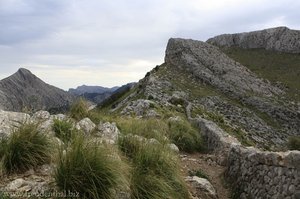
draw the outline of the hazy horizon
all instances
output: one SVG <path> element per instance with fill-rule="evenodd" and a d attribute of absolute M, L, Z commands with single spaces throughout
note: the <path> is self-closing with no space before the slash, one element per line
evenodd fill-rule
<path fill-rule="evenodd" d="M 44 81 L 50 84 L 66 90 L 82 85 L 88 85 L 109 87 L 118 86 L 131 82 L 136 82 L 143 77 L 150 70 L 163 62 L 165 49 L 169 38 L 174 37 L 188 38 L 205 41 L 209 38 L 221 34 L 228 33 L 245 32 L 280 26 L 286 26 L 292 29 L 300 29 L 300 25 L 298 21 L 300 14 L 298 10 L 300 2 L 289 0 L 285 1 L 257 0 L 247 2 L 240 0 L 214 0 L 208 1 L 198 0 L 182 1 L 184 0 L 144 1 L 129 0 L 125 2 L 120 0 L 113 1 L 103 0 L 91 0 L 87 2 L 72 0 L 47 0 L 43 1 L 33 0 L 1 0 L 0 5 L 0 80 L 14 73 L 21 67 L 26 68 Z"/>

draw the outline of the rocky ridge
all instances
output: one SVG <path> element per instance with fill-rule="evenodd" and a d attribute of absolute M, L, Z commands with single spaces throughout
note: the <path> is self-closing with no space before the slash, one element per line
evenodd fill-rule
<path fill-rule="evenodd" d="M 223 47 L 238 47 L 248 49 L 262 48 L 268 50 L 290 53 L 300 53 L 300 30 L 292 30 L 286 27 L 276 27 L 278 28 L 273 28 L 257 31 L 243 33 L 231 34 L 225 34 L 217 36 L 207 40 L 208 43 L 218 46 Z"/>
<path fill-rule="evenodd" d="M 27 111 L 47 110 L 59 112 L 66 110 L 69 106 L 75 99 L 74 96 L 60 89 L 50 85 L 44 82 L 33 74 L 28 70 L 21 67 L 16 73 L 0 81 L 0 109 L 4 110 L 17 111 L 25 111 L 27 108 Z"/>
<path fill-rule="evenodd" d="M 216 47 L 204 42 L 187 39 L 170 39 L 167 46 L 165 60 L 164 64 L 157 66 L 142 79 L 129 93 L 127 97 L 114 104 L 113 112 L 118 110 L 125 115 L 134 115 L 148 117 L 149 113 L 159 118 L 159 113 L 167 107 L 187 113 L 185 107 L 189 106 L 189 112 L 194 116 L 201 116 L 219 123 L 223 129 L 236 136 L 247 145 L 254 145 L 261 148 L 274 149 L 284 148 L 288 137 L 292 135 L 298 135 L 300 127 L 300 111 L 294 106 L 284 97 L 285 91 L 276 86 L 271 84 L 268 80 L 260 78 L 254 73 L 239 63 L 230 58 L 223 53 Z"/>

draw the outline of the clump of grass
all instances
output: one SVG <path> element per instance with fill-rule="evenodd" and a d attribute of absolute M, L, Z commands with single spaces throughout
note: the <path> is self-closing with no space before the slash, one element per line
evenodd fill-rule
<path fill-rule="evenodd" d="M 202 138 L 199 132 L 193 128 L 191 124 L 186 121 L 169 121 L 170 135 L 170 139 L 177 145 L 180 150 L 187 152 L 191 152 L 200 151 L 204 150 L 204 146 Z"/>
<path fill-rule="evenodd" d="M 132 194 L 131 198 L 139 199 L 140 198 L 152 199 L 169 198 L 177 199 L 186 198 L 190 198 L 189 194 L 181 177 L 179 165 L 177 157 L 172 151 L 163 144 L 149 142 L 134 136 L 125 136 L 120 138 L 119 139 L 119 146 L 126 156 L 130 158 L 133 167 L 132 172 L 133 170 L 131 181 L 131 190 Z"/>
<path fill-rule="evenodd" d="M 146 138 L 154 138 L 156 139 L 160 142 L 166 142 L 166 137 L 168 134 L 168 125 L 163 120 L 153 119 L 147 119 L 143 120 L 139 119 L 134 119 L 130 118 L 132 119 L 127 119 L 119 120 L 118 122 L 118 126 L 120 130 L 123 134 L 131 134 L 138 135 L 142 136 Z"/>
<path fill-rule="evenodd" d="M 68 120 L 64 120 L 54 119 L 53 130 L 55 132 L 55 136 L 61 139 L 64 143 L 68 143 L 70 141 L 72 134 L 74 130 L 73 124 L 72 122 Z"/>
<path fill-rule="evenodd" d="M 300 136 L 290 136 L 288 140 L 288 146 L 289 150 L 300 150 Z"/>
<path fill-rule="evenodd" d="M 69 114 L 70 114 L 70 117 L 74 118 L 76 120 L 80 120 L 88 116 L 88 107 L 87 103 L 84 99 L 80 98 L 80 99 L 73 103 L 71 106 Z"/>
<path fill-rule="evenodd" d="M 50 146 L 50 142 L 48 137 L 39 131 L 36 124 L 23 124 L 16 130 L 15 130 L 7 140 L 1 140 L 1 159 L 2 167 L 7 173 L 20 172 L 25 171 L 29 169 L 34 168 L 37 166 L 50 162 L 51 157 L 49 152 Z"/>
<path fill-rule="evenodd" d="M 208 179 L 208 176 L 207 175 L 203 170 L 199 169 L 197 170 L 190 170 L 189 172 L 189 176 L 196 176 L 202 178 Z"/>
<path fill-rule="evenodd" d="M 2 191 L 0 191 L 0 199 L 10 199 L 11 198 L 8 193 L 6 193 Z"/>
<path fill-rule="evenodd" d="M 113 150 L 108 147 L 104 147 L 95 142 L 90 141 L 82 135 L 79 134 L 73 138 L 69 148 L 67 148 L 65 154 L 61 152 L 54 176 L 57 185 L 61 190 L 66 191 L 79 192 L 81 198 L 93 198 L 98 199 L 113 198 L 113 190 L 122 184 L 126 184 L 124 175 L 127 171 L 123 171 L 125 167 L 122 163 L 118 155 Z"/>
<path fill-rule="evenodd" d="M 118 140 L 118 144 L 119 148 L 127 157 L 132 158 L 140 151 L 143 145 L 147 143 L 146 142 L 142 140 L 138 137 L 135 136 L 131 134 L 129 136 L 129 134 L 124 136 L 124 135 L 119 137 Z"/>

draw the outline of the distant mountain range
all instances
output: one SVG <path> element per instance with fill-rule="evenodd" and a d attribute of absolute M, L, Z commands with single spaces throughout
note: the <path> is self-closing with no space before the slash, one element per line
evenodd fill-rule
<path fill-rule="evenodd" d="M 79 86 L 75 89 L 71 88 L 67 91 L 75 95 L 80 96 L 88 100 L 97 104 L 101 103 L 102 102 L 106 99 L 110 97 L 110 96 L 120 92 L 121 91 L 134 84 L 136 83 L 130 83 L 120 87 L 118 86 L 117 86 L 110 88 L 99 86 L 89 86 L 85 85 Z"/>
<path fill-rule="evenodd" d="M 119 88 L 118 86 L 117 86 L 110 88 L 99 86 L 93 86 L 81 85 L 83 86 L 78 86 L 78 87 L 74 89 L 75 88 L 70 88 L 68 92 L 73 93 L 71 94 L 81 95 L 87 93 L 93 93 L 100 94 L 110 92 L 110 93 L 113 92 Z"/>
<path fill-rule="evenodd" d="M 76 98 L 74 95 L 63 90 L 48 84 L 44 82 L 33 74 L 28 70 L 24 68 L 20 68 L 17 72 L 10 76 L 0 81 L 0 109 L 4 110 L 15 111 L 22 111 L 26 110 L 31 111 L 41 110 L 41 109 L 50 111 L 51 112 L 64 112 Z"/>

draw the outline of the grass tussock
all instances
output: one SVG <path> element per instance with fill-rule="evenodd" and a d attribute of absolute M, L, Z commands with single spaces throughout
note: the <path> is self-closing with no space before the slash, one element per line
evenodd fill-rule
<path fill-rule="evenodd" d="M 289 150 L 300 150 L 300 136 L 291 136 L 290 138 L 289 136 L 288 142 L 288 146 Z"/>
<path fill-rule="evenodd" d="M 41 133 L 38 129 L 36 124 L 23 124 L 16 130 L 12 133 L 10 137 L 1 141 L 0 153 L 2 168 L 6 173 L 22 172 L 46 163 L 49 163 L 51 158 L 49 151 L 50 147 L 51 149 L 49 138 L 45 135 Z"/>
<path fill-rule="evenodd" d="M 142 140 L 140 138 L 132 136 L 125 136 L 119 139 L 119 144 L 120 148 L 126 156 L 130 158 L 133 169 L 132 170 L 131 187 L 132 197 L 130 198 L 137 199 L 151 199 L 170 198 L 177 199 L 186 198 L 186 199 L 190 198 L 186 187 L 182 178 L 177 157 L 169 148 L 162 144 L 156 144 Z"/>
<path fill-rule="evenodd" d="M 84 99 L 80 98 L 80 99 L 73 103 L 71 106 L 69 114 L 71 118 L 73 118 L 78 121 L 88 116 L 88 105 L 86 101 Z"/>
<path fill-rule="evenodd" d="M 168 135 L 169 128 L 165 121 L 157 119 L 144 119 L 146 120 L 138 119 L 134 119 L 130 118 L 132 119 L 122 119 L 117 122 L 118 126 L 120 130 L 123 134 L 128 134 L 139 135 L 149 139 L 151 138 L 155 138 L 156 139 L 160 142 L 165 142 Z"/>
<path fill-rule="evenodd" d="M 177 145 L 180 150 L 187 152 L 203 151 L 204 147 L 203 140 L 200 133 L 188 122 L 186 121 L 180 120 L 178 121 L 169 121 L 170 135 L 170 139 Z"/>
<path fill-rule="evenodd" d="M 64 120 L 54 119 L 53 130 L 55 132 L 55 136 L 57 137 L 65 143 L 67 143 L 70 141 L 73 131 L 74 133 L 74 128 L 73 123 L 69 120 Z"/>
<path fill-rule="evenodd" d="M 116 152 L 108 146 L 106 147 L 90 140 L 79 134 L 75 137 L 73 139 L 69 147 L 65 152 L 61 152 L 56 171 L 54 175 L 57 186 L 62 190 L 69 190 L 73 192 L 80 192 L 80 198 L 91 198 L 100 199 L 113 198 L 114 190 L 120 185 L 126 185 L 125 175 L 128 171 L 124 171 L 127 167 L 121 160 Z"/>

